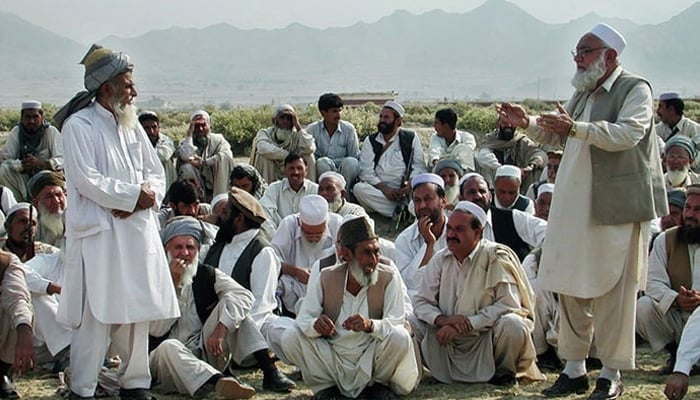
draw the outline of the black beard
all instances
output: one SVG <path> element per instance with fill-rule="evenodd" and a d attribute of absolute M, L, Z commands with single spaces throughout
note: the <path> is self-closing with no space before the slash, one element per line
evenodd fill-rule
<path fill-rule="evenodd" d="M 394 129 L 395 125 L 395 121 L 390 124 L 385 122 L 382 122 L 378 123 L 377 128 L 380 133 L 385 134 L 391 133 Z"/>
<path fill-rule="evenodd" d="M 207 146 L 208 142 L 208 137 L 204 135 L 195 135 L 194 140 L 194 144 L 201 149 L 205 148 Z"/>
<path fill-rule="evenodd" d="M 498 139 L 508 141 L 512 140 L 514 136 L 515 130 L 514 128 L 504 127 L 499 129 L 498 135 Z"/>
<path fill-rule="evenodd" d="M 700 244 L 700 226 L 690 226 L 684 222 L 679 228 L 679 232 L 680 236 L 686 243 L 691 244 Z"/>
<path fill-rule="evenodd" d="M 230 243 L 235 235 L 236 234 L 234 224 L 234 220 L 235 216 L 231 216 L 228 220 L 224 221 L 218 221 L 219 229 L 217 233 L 215 238 L 215 242 Z"/>

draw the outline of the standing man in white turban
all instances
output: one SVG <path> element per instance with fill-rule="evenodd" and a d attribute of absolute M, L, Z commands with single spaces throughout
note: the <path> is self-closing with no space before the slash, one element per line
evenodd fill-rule
<path fill-rule="evenodd" d="M 81 62 L 85 67 L 85 91 L 78 94 L 57 113 L 57 121 L 62 128 L 66 162 L 65 169 L 69 205 L 66 210 L 65 282 L 59 307 L 59 319 L 75 328 L 70 348 L 71 390 L 73 396 L 93 398 L 99 371 L 110 344 L 123 361 L 119 382 L 121 398 L 150 399 L 151 378 L 148 361 L 148 321 L 178 317 L 180 313 L 166 258 L 160 241 L 156 212 L 164 196 L 164 171 L 156 153 L 138 120 L 133 100 L 137 94 L 132 74 L 133 66 L 126 54 L 93 45 Z"/>
<path fill-rule="evenodd" d="M 582 36 L 572 54 L 577 67 L 572 83 L 577 90 L 565 106 L 558 105 L 558 112 L 530 117 L 520 105 L 503 104 L 498 107 L 500 117 L 525 130 L 526 134 L 543 143 L 566 145 L 558 173 L 538 278 L 543 288 L 560 293 L 559 355 L 568 362 L 554 385 L 542 393 L 551 397 L 587 392 L 589 385 L 585 363 L 595 330 L 597 353 L 604 365 L 590 399 L 611 399 L 619 397 L 623 390 L 619 369 L 634 369 L 635 351 L 635 307 L 637 291 L 646 274 L 646 258 L 651 220 L 668 212 L 653 117 L 653 100 L 649 81 L 622 69 L 618 58 L 627 43 L 622 35 L 609 25 L 598 24 Z"/>
<path fill-rule="evenodd" d="M 33 175 L 42 170 L 50 170 L 57 171 L 63 169 L 63 151 L 59 131 L 44 119 L 44 111 L 40 102 L 33 100 L 28 100 L 21 103 L 21 122 L 11 130 L 0 155 L 2 162 L 0 166 L 0 184 L 11 190 L 16 200 L 21 202 L 30 200 L 29 194 L 27 190 L 27 182 Z"/>

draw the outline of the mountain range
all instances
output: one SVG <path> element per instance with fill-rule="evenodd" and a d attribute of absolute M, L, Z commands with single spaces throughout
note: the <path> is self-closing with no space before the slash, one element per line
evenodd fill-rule
<path fill-rule="evenodd" d="M 549 99 L 567 99 L 573 90 L 569 83 L 574 67 L 570 51 L 580 36 L 598 22 L 608 22 L 626 35 L 628 45 L 621 58 L 625 68 L 649 78 L 656 93 L 673 90 L 688 96 L 700 95 L 700 42 L 691 39 L 700 35 L 700 3 L 696 3 L 664 23 L 641 25 L 624 19 L 604 18 L 592 13 L 560 25 L 544 23 L 506 0 L 489 0 L 481 6 L 465 13 L 448 13 L 436 10 L 419 15 L 398 11 L 373 23 L 359 23 L 346 27 L 318 29 L 296 24 L 273 30 L 252 29 L 244 30 L 223 23 L 199 29 L 172 28 L 152 31 L 134 38 L 110 37 L 95 40 L 104 46 L 129 53 L 135 65 L 135 73 L 141 102 L 157 99 L 179 107 L 213 104 L 264 104 L 285 102 L 302 103 L 313 102 L 323 92 L 397 91 L 401 100 L 489 100 L 534 98 Z M 25 98 L 36 98 L 49 103 L 62 104 L 81 88 L 83 69 L 78 63 L 89 47 L 32 24 L 13 14 L 0 12 L 0 107 L 15 107 Z"/>

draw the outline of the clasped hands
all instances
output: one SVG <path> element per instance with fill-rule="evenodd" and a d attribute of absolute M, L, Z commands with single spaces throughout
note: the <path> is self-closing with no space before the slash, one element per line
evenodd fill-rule
<path fill-rule="evenodd" d="M 357 332 L 372 332 L 373 326 L 371 319 L 368 319 L 359 314 L 356 314 L 349 317 L 342 323 L 342 327 L 347 330 Z M 313 327 L 318 333 L 325 337 L 330 337 L 336 335 L 336 330 L 334 322 L 326 314 L 321 314 L 314 323 Z"/>

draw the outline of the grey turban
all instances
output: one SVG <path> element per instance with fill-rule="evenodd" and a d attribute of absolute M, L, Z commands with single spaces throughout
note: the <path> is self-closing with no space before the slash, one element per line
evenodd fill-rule
<path fill-rule="evenodd" d="M 193 237 L 200 243 L 202 243 L 203 237 L 203 226 L 202 222 L 193 217 L 187 216 L 179 216 L 170 219 L 162 229 L 160 233 L 162 242 L 164 245 L 175 236 L 179 236 L 188 235 Z"/>
<path fill-rule="evenodd" d="M 85 68 L 84 83 L 86 91 L 82 91 L 78 93 L 65 105 L 55 114 L 54 119 L 59 129 L 62 128 L 63 123 L 69 116 L 83 108 L 87 107 L 95 96 L 100 86 L 111 79 L 120 74 L 133 70 L 133 65 L 130 61 L 129 56 L 121 52 L 115 52 L 94 43 L 80 62 Z"/>

